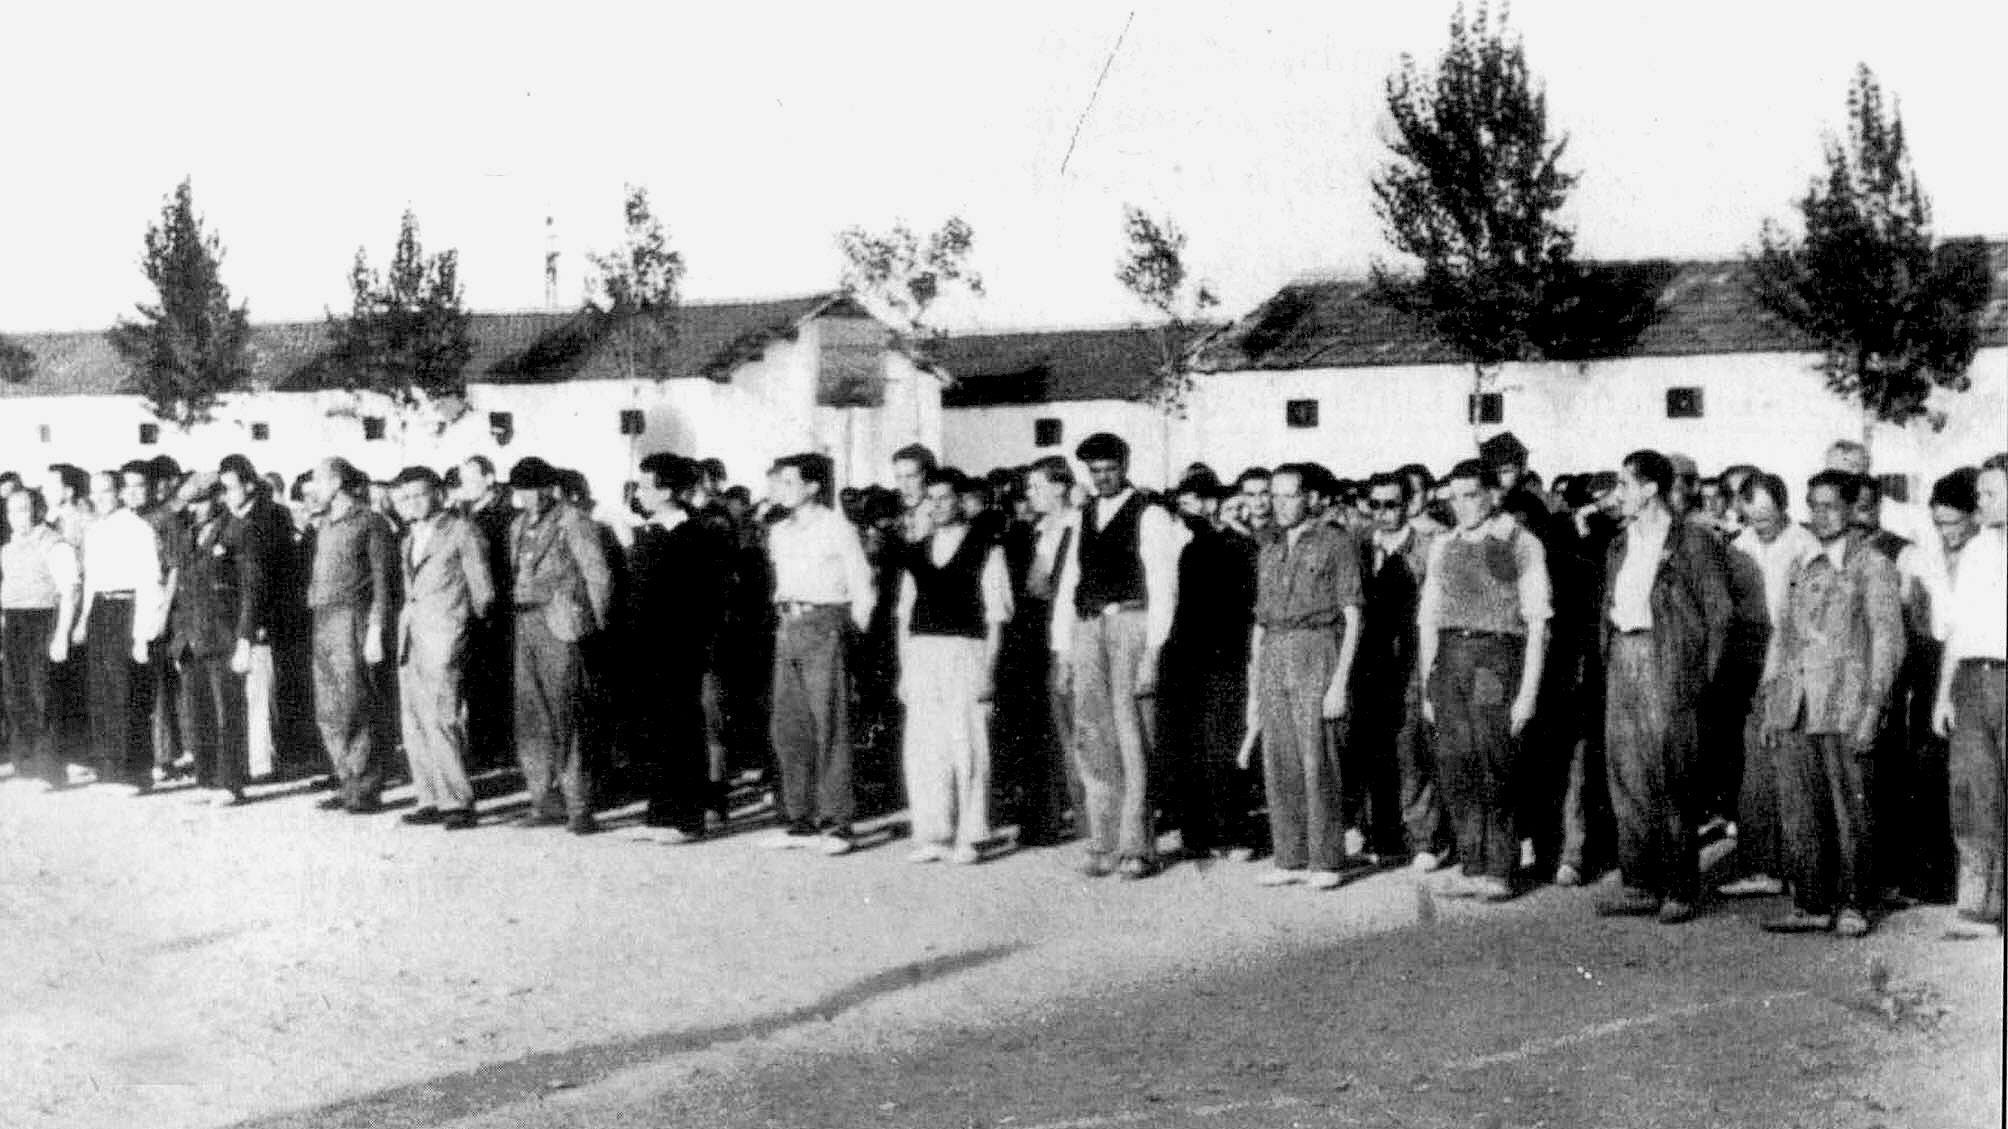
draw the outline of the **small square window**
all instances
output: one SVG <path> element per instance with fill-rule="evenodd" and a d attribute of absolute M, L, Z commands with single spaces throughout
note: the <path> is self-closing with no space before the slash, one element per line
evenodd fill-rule
<path fill-rule="evenodd" d="M 1481 393 L 1470 396 L 1468 409 L 1469 421 L 1474 424 L 1494 424 L 1504 422 L 1503 393 Z"/>
<path fill-rule="evenodd" d="M 1885 501 L 1905 504 L 1909 503 L 1909 479 L 1907 475 L 1899 474 L 1886 474 L 1877 476 L 1877 480 L 1881 496 Z"/>
<path fill-rule="evenodd" d="M 141 423 L 138 428 L 139 434 L 138 440 L 141 445 L 153 445 L 159 442 L 159 425 L 152 423 Z"/>
<path fill-rule="evenodd" d="M 267 422 L 253 422 L 250 426 L 250 439 L 261 442 L 270 440 L 270 428 Z"/>
<path fill-rule="evenodd" d="M 1704 413 L 1703 389 L 1697 387 L 1669 387 L 1665 392 L 1666 408 L 1666 417 L 1674 419 L 1697 419 L 1702 417 Z"/>
<path fill-rule="evenodd" d="M 52 442 L 52 429 L 50 425 L 46 424 L 39 424 L 37 428 L 39 441 L 46 444 Z"/>
<path fill-rule="evenodd" d="M 1034 420 L 1034 447 L 1044 448 L 1055 447 L 1062 445 L 1064 432 L 1063 421 L 1057 418 L 1040 418 Z"/>
<path fill-rule="evenodd" d="M 1286 426 L 1295 429 L 1317 428 L 1319 424 L 1319 401 L 1312 399 L 1299 399 L 1286 401 Z"/>
<path fill-rule="evenodd" d="M 646 429 L 646 420 L 644 412 L 638 409 L 622 409 L 619 414 L 619 433 L 624 436 L 636 436 L 644 434 Z"/>
<path fill-rule="evenodd" d="M 384 439 L 386 432 L 386 422 L 384 417 L 376 416 L 362 416 L 363 436 L 366 441 L 380 441 Z"/>

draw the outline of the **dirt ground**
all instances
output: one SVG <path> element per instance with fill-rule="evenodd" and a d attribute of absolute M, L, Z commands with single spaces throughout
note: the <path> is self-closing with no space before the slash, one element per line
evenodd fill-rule
<path fill-rule="evenodd" d="M 1254 864 L 1182 864 L 1145 883 L 1077 877 L 1071 849 L 1024 851 L 971 868 L 909 865 L 901 839 L 840 859 L 758 849 L 746 834 L 676 848 L 638 843 L 614 829 L 592 839 L 493 824 L 463 834 L 320 811 L 297 786 L 256 790 L 250 806 L 215 810 L 182 790 L 137 799 L 106 787 L 63 791 L 0 779 L 0 1126 L 60 1126 L 851 1127 L 1086 1129 L 1103 1126 L 1752 1126 L 1982 1126 L 2002 1123 L 2002 941 L 1951 939 L 1948 909 L 1911 909 L 1863 941 L 1764 935 L 1755 924 L 1776 902 L 1718 904 L 1689 926 L 1595 918 L 1587 892 L 1544 888 L 1503 907 L 1428 898 L 1407 873 L 1374 873 L 1331 893 L 1256 888 Z"/>

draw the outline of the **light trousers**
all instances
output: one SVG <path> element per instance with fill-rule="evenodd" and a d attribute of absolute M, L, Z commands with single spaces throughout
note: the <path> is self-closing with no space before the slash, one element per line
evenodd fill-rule
<path fill-rule="evenodd" d="M 910 635 L 902 651 L 900 698 L 906 710 L 901 763 L 915 842 L 974 846 L 990 837 L 989 810 L 991 754 L 988 730 L 991 703 L 977 700 L 988 679 L 984 640 L 961 636 Z"/>
<path fill-rule="evenodd" d="M 1087 848 L 1090 853 L 1148 860 L 1155 857 L 1155 833 L 1149 801 L 1148 772 L 1150 736 L 1147 717 L 1154 712 L 1154 702 L 1136 697 L 1141 663 L 1146 647 L 1146 611 L 1127 609 L 1077 620 L 1072 631 L 1073 694 L 1076 726 L 1075 754 L 1080 771 L 1086 815 Z"/>

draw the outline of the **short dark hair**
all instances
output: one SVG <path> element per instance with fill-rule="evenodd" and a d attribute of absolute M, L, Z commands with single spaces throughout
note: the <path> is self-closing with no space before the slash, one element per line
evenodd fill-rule
<path fill-rule="evenodd" d="M 937 466 L 924 472 L 922 481 L 924 489 L 938 485 L 948 485 L 953 492 L 959 495 L 971 489 L 975 481 L 958 468 L 951 466 Z"/>
<path fill-rule="evenodd" d="M 652 479 L 656 487 L 681 496 L 699 487 L 702 476 L 701 466 L 689 458 L 668 452 L 659 452 L 645 456 L 638 465 L 638 472 L 646 478 Z"/>
<path fill-rule="evenodd" d="M 938 456 L 927 446 L 918 442 L 905 445 L 894 452 L 891 457 L 891 462 L 911 461 L 916 463 L 924 473 L 939 467 Z"/>
<path fill-rule="evenodd" d="M 1982 464 L 1980 469 L 1984 471 L 2008 471 L 2008 452 L 2001 452 L 1987 458 Z"/>
<path fill-rule="evenodd" d="M 173 457 L 165 454 L 160 454 L 149 460 L 152 467 L 153 479 L 156 483 L 179 478 L 182 472 L 180 465 Z"/>
<path fill-rule="evenodd" d="M 335 456 L 324 460 L 336 480 L 338 490 L 357 498 L 367 498 L 370 482 L 367 475 L 343 457 Z"/>
<path fill-rule="evenodd" d="M 784 469 L 794 469 L 801 480 L 816 487 L 827 502 L 833 485 L 834 471 L 833 462 L 829 456 L 812 452 L 803 452 L 785 456 L 775 461 L 773 468 L 776 473 Z"/>
<path fill-rule="evenodd" d="M 1370 476 L 1364 486 L 1369 496 L 1373 490 L 1385 487 L 1397 488 L 1401 502 L 1406 503 L 1412 498 L 1412 488 L 1407 477 L 1397 472 L 1380 472 Z"/>
<path fill-rule="evenodd" d="M 154 485 L 158 480 L 158 467 L 154 461 L 134 459 L 123 463 L 112 475 L 122 483 L 125 475 L 136 475 L 150 486 Z"/>
<path fill-rule="evenodd" d="M 1037 459 L 1026 468 L 1027 475 L 1034 473 L 1042 475 L 1049 481 L 1071 491 L 1076 483 L 1076 476 L 1070 463 L 1063 457 L 1056 455 L 1047 455 Z"/>
<path fill-rule="evenodd" d="M 43 493 L 39 488 L 28 487 L 16 492 L 26 496 L 30 507 L 31 521 L 35 524 L 39 524 L 46 520 L 48 507 L 48 503 Z"/>
<path fill-rule="evenodd" d="M 1929 498 L 1929 506 L 1950 508 L 1965 514 L 1975 514 L 1978 509 L 1977 486 L 1979 469 L 1971 467 L 1961 467 L 1938 479 L 1933 485 Z"/>
<path fill-rule="evenodd" d="M 1233 483 L 1235 490 L 1240 491 L 1249 481 L 1260 481 L 1267 482 L 1271 480 L 1273 476 L 1272 471 L 1267 467 L 1257 465 L 1246 468 L 1237 476 Z"/>
<path fill-rule="evenodd" d="M 1658 450 L 1640 449 L 1628 454 L 1622 461 L 1622 466 L 1631 472 L 1636 479 L 1656 485 L 1660 500 L 1668 503 L 1676 474 L 1672 460 Z"/>
<path fill-rule="evenodd" d="M 219 476 L 225 474 L 233 475 L 246 485 L 254 488 L 260 485 L 261 481 L 254 466 L 247 456 L 240 453 L 234 453 L 224 457 L 219 463 L 217 472 Z"/>
<path fill-rule="evenodd" d="M 401 487 L 420 482 L 435 492 L 443 489 L 443 481 L 440 475 L 430 467 L 415 465 L 402 469 L 390 484 L 394 487 Z"/>
<path fill-rule="evenodd" d="M 1745 479 L 1738 495 L 1745 504 L 1752 503 L 1760 493 L 1768 495 L 1781 514 L 1789 513 L 1789 491 L 1781 476 L 1759 470 L 1752 473 Z"/>
<path fill-rule="evenodd" d="M 1470 479 L 1476 481 L 1481 489 L 1495 489 L 1498 484 L 1497 476 L 1492 465 L 1477 459 L 1465 459 L 1454 465 L 1445 477 L 1445 482 L 1460 479 Z"/>
<path fill-rule="evenodd" d="M 726 465 L 721 459 L 714 457 L 707 457 L 698 462 L 697 467 L 701 474 L 721 483 L 728 481 L 729 477 Z"/>
<path fill-rule="evenodd" d="M 1323 497 L 1328 495 L 1330 474 L 1314 463 L 1293 462 L 1283 464 L 1274 468 L 1270 476 L 1272 480 L 1285 475 L 1290 475 L 1298 480 L 1300 491 L 1310 493 L 1316 493 Z"/>
<path fill-rule="evenodd" d="M 1105 432 L 1098 432 L 1089 436 L 1080 443 L 1076 450 L 1076 458 L 1084 463 L 1099 461 L 1116 461 L 1127 467 L 1130 453 L 1130 446 L 1118 436 Z"/>
<path fill-rule="evenodd" d="M 492 479 L 496 476 L 496 469 L 492 460 L 486 455 L 477 453 L 470 456 L 462 461 L 462 465 L 473 465 L 481 471 L 483 475 Z"/>
<path fill-rule="evenodd" d="M 1878 505 L 1884 497 L 1882 481 L 1876 477 L 1868 475 L 1860 475 L 1860 497 L 1867 498 Z"/>
<path fill-rule="evenodd" d="M 82 497 L 90 494 L 90 475 L 81 468 L 73 464 L 63 463 L 54 463 L 48 467 L 49 472 L 57 476 L 63 488 L 74 496 Z"/>
<path fill-rule="evenodd" d="M 1834 488 L 1843 503 L 1851 507 L 1858 502 L 1862 493 L 1864 476 L 1837 470 L 1824 470 L 1810 477 L 1807 483 L 1807 493 L 1809 500 L 1814 490 L 1824 487 Z"/>

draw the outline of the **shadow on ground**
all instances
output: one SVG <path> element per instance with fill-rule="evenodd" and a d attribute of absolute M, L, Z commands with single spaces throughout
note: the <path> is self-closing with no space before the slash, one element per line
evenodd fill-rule
<path fill-rule="evenodd" d="M 1006 945 L 969 951 L 903 965 L 855 982 L 804 1007 L 739 1023 L 673 1031 L 529 1056 L 358 1097 L 307 1110 L 262 1117 L 239 1123 L 234 1129 L 338 1129 L 342 1127 L 427 1126 L 488 1112 L 545 1094 L 557 1082 L 568 1088 L 588 1085 L 621 1070 L 698 1051 L 718 1044 L 772 1036 L 802 1024 L 826 1022 L 875 998 L 975 968 L 1010 956 L 1021 947 Z"/>

